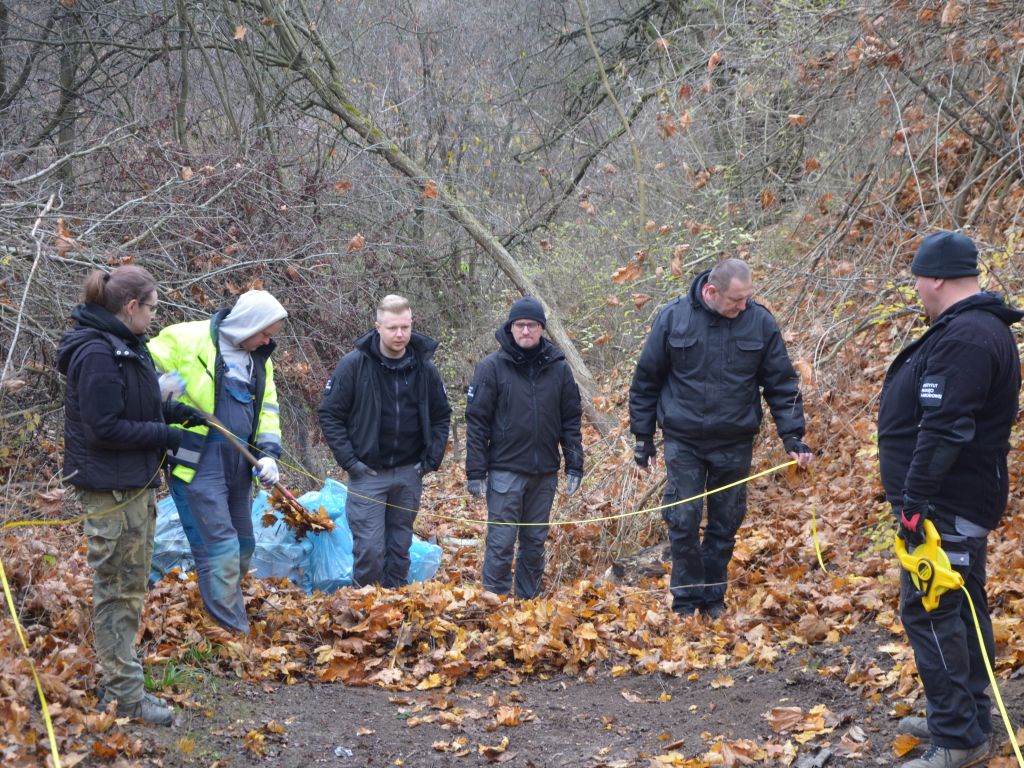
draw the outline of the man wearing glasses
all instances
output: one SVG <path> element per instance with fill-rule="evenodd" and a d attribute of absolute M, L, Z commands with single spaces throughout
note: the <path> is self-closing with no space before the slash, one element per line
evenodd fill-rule
<path fill-rule="evenodd" d="M 671 578 L 672 610 L 685 617 L 699 611 L 712 618 L 724 614 L 728 566 L 734 549 L 736 533 L 746 513 L 746 483 L 739 482 L 750 474 L 753 444 L 762 420 L 761 393 L 768 404 L 785 451 L 803 467 L 812 459 L 811 449 L 803 442 L 805 422 L 797 374 L 790 360 L 773 314 L 754 300 L 751 269 L 739 259 L 727 259 L 696 277 L 687 296 L 678 297 L 660 310 L 638 361 L 629 394 L 630 428 L 636 439 L 635 462 L 644 469 L 655 456 L 654 435 L 658 425 L 663 431 L 667 480 L 662 515 L 668 526 L 673 560 Z M 704 504 L 700 494 L 738 483 L 707 497 L 707 522 L 702 540 L 700 530 Z"/>
<path fill-rule="evenodd" d="M 483 573 L 484 588 L 502 595 L 513 591 L 512 564 L 518 538 L 514 585 L 516 597 L 528 599 L 540 593 L 544 567 L 544 548 L 560 464 L 559 445 L 565 462 L 567 495 L 578 491 L 583 477 L 583 454 L 581 432 L 581 403 L 578 387 L 562 351 L 542 336 L 547 321 L 543 306 L 534 297 L 524 297 L 513 303 L 507 320 L 495 333 L 500 349 L 480 361 L 467 394 L 467 490 L 476 497 L 487 493 L 488 525 Z"/>

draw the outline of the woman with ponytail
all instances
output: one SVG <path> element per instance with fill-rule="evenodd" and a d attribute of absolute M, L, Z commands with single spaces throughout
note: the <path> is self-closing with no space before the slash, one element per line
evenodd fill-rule
<path fill-rule="evenodd" d="M 88 539 L 88 561 L 93 571 L 94 648 L 102 670 L 103 690 L 101 708 L 116 699 L 118 714 L 161 726 L 173 723 L 173 709 L 144 690 L 144 674 L 134 643 L 139 626 L 151 562 L 156 516 L 155 497 L 165 453 L 180 446 L 182 431 L 167 423 L 195 424 L 202 419 L 193 408 L 173 401 L 163 401 L 158 376 L 146 347 L 147 331 L 155 315 L 158 297 L 154 278 L 143 268 L 127 264 L 109 272 L 93 271 L 84 283 L 83 302 L 72 311 L 73 327 L 65 333 L 58 348 L 58 368 L 66 377 L 64 479 L 74 487 L 87 516 L 83 526 Z"/>

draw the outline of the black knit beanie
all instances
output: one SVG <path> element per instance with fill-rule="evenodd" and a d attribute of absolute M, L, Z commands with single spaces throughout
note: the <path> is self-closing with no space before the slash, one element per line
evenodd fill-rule
<path fill-rule="evenodd" d="M 510 310 L 507 323 L 510 325 L 518 320 L 532 320 L 538 322 L 546 328 L 546 316 L 542 305 L 538 300 L 530 296 L 526 296 L 515 301 Z"/>
<path fill-rule="evenodd" d="M 963 234 L 947 231 L 941 231 L 926 236 L 921 242 L 912 260 L 911 271 L 915 276 L 935 278 L 958 278 L 978 275 L 977 257 L 978 251 L 972 240 Z"/>

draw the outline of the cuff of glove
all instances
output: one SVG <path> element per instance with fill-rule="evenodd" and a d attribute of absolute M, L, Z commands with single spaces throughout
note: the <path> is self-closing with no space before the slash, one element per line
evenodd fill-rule
<path fill-rule="evenodd" d="M 166 447 L 168 451 L 173 452 L 180 448 L 183 438 L 183 432 L 181 429 L 174 427 L 168 427 L 167 443 Z"/>
<path fill-rule="evenodd" d="M 912 514 L 918 512 L 922 512 L 929 513 L 934 507 L 926 500 L 920 500 L 904 495 L 901 501 L 898 505 L 894 505 L 894 509 Z"/>

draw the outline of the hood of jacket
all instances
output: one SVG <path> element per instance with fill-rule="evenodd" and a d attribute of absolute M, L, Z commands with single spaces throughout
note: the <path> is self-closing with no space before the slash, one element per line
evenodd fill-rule
<path fill-rule="evenodd" d="M 408 360 L 405 356 L 399 361 L 391 361 L 380 354 L 380 337 L 378 332 L 374 329 L 364 334 L 355 341 L 354 347 L 370 359 L 382 365 L 390 365 L 394 367 L 395 362 L 402 366 L 402 361 Z M 439 343 L 428 336 L 414 331 L 411 335 L 407 349 L 411 349 L 414 353 L 416 358 L 423 361 L 431 361 Z"/>
<path fill-rule="evenodd" d="M 516 344 L 512 335 L 510 322 L 506 322 L 496 330 L 495 337 L 499 344 L 501 353 L 516 365 L 523 365 L 534 359 L 538 365 L 545 365 L 565 358 L 564 354 L 561 349 L 544 337 L 540 338 L 538 351 L 533 354 L 528 353 Z"/>
<path fill-rule="evenodd" d="M 58 349 L 58 370 L 66 376 L 73 355 L 86 343 L 101 338 L 107 338 L 111 343 L 129 350 L 141 356 L 149 357 L 145 346 L 149 336 L 135 334 L 114 315 L 101 306 L 90 303 L 84 303 L 76 306 L 70 315 L 76 323 L 61 339 Z"/>
<path fill-rule="evenodd" d="M 987 312 L 996 316 L 1009 327 L 1024 318 L 1024 311 L 1017 310 L 1007 304 L 1001 295 L 995 292 L 984 291 L 975 294 L 954 304 L 945 310 L 932 325 L 932 329 L 948 322 L 953 318 L 967 311 L 978 310 Z"/>

